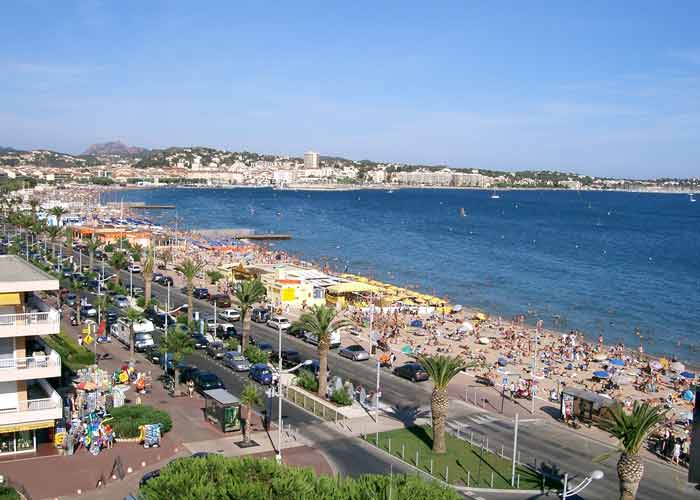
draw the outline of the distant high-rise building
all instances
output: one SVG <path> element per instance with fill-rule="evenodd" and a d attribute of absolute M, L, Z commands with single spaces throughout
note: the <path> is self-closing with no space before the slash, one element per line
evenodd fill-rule
<path fill-rule="evenodd" d="M 311 151 L 307 151 L 309 152 L 304 153 L 304 165 L 305 169 L 318 169 L 319 167 L 320 157 L 318 153 Z"/>

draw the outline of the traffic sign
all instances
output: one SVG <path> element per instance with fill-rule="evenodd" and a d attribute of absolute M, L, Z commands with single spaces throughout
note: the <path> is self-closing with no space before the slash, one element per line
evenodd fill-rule
<path fill-rule="evenodd" d="M 84 343 L 89 345 L 90 344 L 93 342 L 93 337 L 88 333 L 84 339 Z"/>

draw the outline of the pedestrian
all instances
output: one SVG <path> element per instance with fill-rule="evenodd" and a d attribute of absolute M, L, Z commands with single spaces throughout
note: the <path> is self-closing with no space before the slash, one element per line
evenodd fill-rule
<path fill-rule="evenodd" d="M 77 341 L 79 345 L 80 346 L 82 347 L 84 342 L 83 337 L 82 335 L 79 335 Z"/>
<path fill-rule="evenodd" d="M 188 394 L 190 398 L 193 398 L 194 392 L 194 382 L 191 378 L 187 383 L 187 388 Z"/>
<path fill-rule="evenodd" d="M 396 356 L 394 352 L 391 352 L 389 359 L 389 366 L 392 368 L 396 360 Z"/>
<path fill-rule="evenodd" d="M 680 440 L 678 437 L 675 441 L 673 448 L 672 457 L 671 462 L 676 464 L 679 465 L 679 461 L 681 452 L 681 445 Z"/>

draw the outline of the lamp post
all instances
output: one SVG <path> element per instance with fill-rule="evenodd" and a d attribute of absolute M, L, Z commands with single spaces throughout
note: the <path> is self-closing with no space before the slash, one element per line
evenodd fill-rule
<path fill-rule="evenodd" d="M 582 482 L 568 490 L 568 473 L 565 474 L 564 477 L 563 489 L 561 495 L 562 500 L 565 500 L 570 497 L 577 495 L 587 487 L 594 480 L 599 480 L 604 477 L 604 473 L 599 470 L 592 471 L 590 476 L 585 478 Z"/>
<path fill-rule="evenodd" d="M 279 345 L 280 349 L 278 352 L 278 385 L 277 389 L 278 405 L 278 439 L 276 459 L 277 463 L 282 464 L 282 400 L 283 396 L 282 391 L 282 381 L 281 376 L 284 374 L 292 373 L 304 366 L 308 366 L 312 364 L 312 360 L 306 360 L 292 368 L 286 370 L 282 370 L 281 339 L 281 327 L 280 330 L 280 340 Z"/>
<path fill-rule="evenodd" d="M 113 274 L 108 277 L 98 278 L 97 283 L 98 281 L 98 285 L 97 296 L 100 297 L 101 295 L 101 283 L 115 276 L 114 274 Z M 101 322 L 101 306 L 98 302 L 98 324 L 102 323 Z M 103 267 L 104 267 L 104 263 L 103 262 Z"/>

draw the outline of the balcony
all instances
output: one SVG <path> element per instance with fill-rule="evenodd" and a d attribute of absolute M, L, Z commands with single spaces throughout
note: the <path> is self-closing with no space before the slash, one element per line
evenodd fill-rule
<path fill-rule="evenodd" d="M 12 358 L 0 359 L 0 382 L 39 379 L 57 377 L 61 376 L 61 359 L 58 353 L 50 349 L 46 348 L 47 354 L 21 358 Z"/>
<path fill-rule="evenodd" d="M 62 417 L 63 407 L 62 398 L 46 381 L 39 379 L 33 390 L 29 391 L 29 399 L 17 402 L 16 406 L 13 408 L 0 409 L 0 426 L 5 425 L 13 425 L 44 420 L 54 420 Z M 35 397 L 41 395 L 46 397 Z"/>
<path fill-rule="evenodd" d="M 57 310 L 50 307 L 44 302 L 36 296 L 31 296 L 27 303 L 27 309 L 32 312 L 17 314 L 0 314 L 0 337 L 5 338 L 12 337 L 57 334 L 60 332 L 60 314 Z"/>

